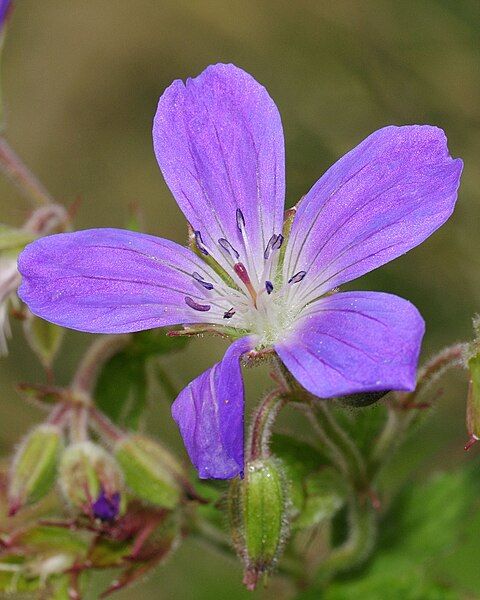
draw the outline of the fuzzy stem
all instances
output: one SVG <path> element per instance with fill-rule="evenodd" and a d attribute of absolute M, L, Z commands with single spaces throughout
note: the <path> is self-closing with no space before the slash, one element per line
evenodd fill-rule
<path fill-rule="evenodd" d="M 3 172 L 35 206 L 41 206 L 55 202 L 53 198 L 15 152 L 4 137 L 0 137 L 0 168 Z"/>
<path fill-rule="evenodd" d="M 463 366 L 464 358 L 467 348 L 467 344 L 461 343 L 446 348 L 436 355 L 419 370 L 416 389 L 411 393 L 397 393 L 397 402 L 390 406 L 387 421 L 373 448 L 369 461 L 369 473 L 371 478 L 375 477 L 386 462 L 387 457 L 391 456 L 393 452 L 403 441 L 406 435 L 429 411 L 420 409 L 421 405 L 417 400 L 429 390 L 433 383 L 437 380 L 450 368 Z"/>
<path fill-rule="evenodd" d="M 115 442 L 124 437 L 125 433 L 119 428 L 104 414 L 93 406 L 91 406 L 89 410 L 89 414 L 92 420 L 92 424 L 94 428 L 100 435 L 104 435 L 110 442 Z"/>
<path fill-rule="evenodd" d="M 74 391 L 90 395 L 94 388 L 101 369 L 108 360 L 126 347 L 132 337 L 129 333 L 128 334 L 103 336 L 93 342 L 83 357 L 72 381 L 71 388 Z"/>
<path fill-rule="evenodd" d="M 88 438 L 88 426 L 89 408 L 84 405 L 76 405 L 70 411 L 70 438 L 72 443 L 76 443 L 86 441 Z"/>
<path fill-rule="evenodd" d="M 248 446 L 248 455 L 247 460 L 252 461 L 261 457 L 265 457 L 269 456 L 269 443 L 272 431 L 273 423 L 279 412 L 286 402 L 286 398 L 284 392 L 279 389 L 274 389 L 265 397 L 257 408 L 253 417 L 250 430 L 250 434 Z"/>

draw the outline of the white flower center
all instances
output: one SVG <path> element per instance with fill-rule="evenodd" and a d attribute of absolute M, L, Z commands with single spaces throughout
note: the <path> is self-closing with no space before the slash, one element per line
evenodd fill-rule
<path fill-rule="evenodd" d="M 296 302 L 292 289 L 302 282 L 306 275 L 306 271 L 300 271 L 284 277 L 279 261 L 284 240 L 282 233 L 272 235 L 263 252 L 263 265 L 255 264 L 254 257 L 246 234 L 244 217 L 241 211 L 237 209 L 236 220 L 243 244 L 243 248 L 236 248 L 225 238 L 220 238 L 216 248 L 208 247 L 204 242 L 200 231 L 194 231 L 196 246 L 201 253 L 219 263 L 227 264 L 226 268 L 222 268 L 223 275 L 213 276 L 211 281 L 203 274 L 196 272 L 191 274 L 203 296 L 207 296 L 207 304 L 186 296 L 185 303 L 195 311 L 209 313 L 204 316 L 210 322 L 230 326 L 246 332 L 256 334 L 260 339 L 259 346 L 269 346 L 286 335 L 290 327 L 305 306 L 307 302 Z"/>

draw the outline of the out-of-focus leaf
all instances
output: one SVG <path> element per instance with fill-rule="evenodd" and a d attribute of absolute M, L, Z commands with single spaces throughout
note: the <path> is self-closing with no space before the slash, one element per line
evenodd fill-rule
<path fill-rule="evenodd" d="M 37 236 L 23 229 L 13 228 L 0 224 L 0 252 L 5 251 L 14 251 L 19 252 L 27 244 L 33 241 Z"/>
<path fill-rule="evenodd" d="M 65 330 L 61 327 L 30 314 L 23 322 L 25 336 L 30 347 L 37 356 L 43 365 L 47 368 L 51 367 L 53 361 L 60 347 L 64 334 Z"/>
<path fill-rule="evenodd" d="M 372 448 L 372 442 L 378 436 L 387 417 L 387 408 L 385 404 L 377 403 L 376 404 L 359 408 L 349 408 L 344 406 L 340 406 L 335 409 L 335 417 L 341 425 L 344 430 L 356 444 L 363 455 L 368 455 Z"/>
<path fill-rule="evenodd" d="M 326 520 L 331 518 L 344 506 L 348 491 L 344 480 L 334 469 L 326 467 L 319 472 L 309 475 L 306 479 L 304 485 L 305 501 L 301 511 L 293 526 L 297 529 L 308 528 L 317 525 Z"/>
<path fill-rule="evenodd" d="M 16 387 L 17 390 L 22 397 L 26 400 L 42 406 L 46 405 L 50 406 L 62 400 L 65 393 L 64 389 L 58 387 L 41 384 L 20 383 Z"/>
<path fill-rule="evenodd" d="M 318 450 L 309 444 L 305 442 L 297 440 L 289 436 L 281 434 L 274 434 L 271 443 L 271 449 L 273 454 L 281 459 L 285 467 L 287 477 L 291 485 L 291 499 L 294 510 L 298 515 L 303 510 L 306 495 L 305 488 L 305 480 L 308 475 L 319 470 L 323 466 L 329 463 L 326 457 Z"/>
<path fill-rule="evenodd" d="M 147 405 L 148 385 L 147 369 L 149 360 L 183 349 L 188 341 L 185 337 L 168 337 L 163 330 L 152 330 L 133 334 L 131 343 L 121 352 L 112 357 L 105 365 L 100 374 L 96 386 L 95 397 L 98 407 L 116 423 L 130 429 L 138 429 L 141 417 Z"/>
<path fill-rule="evenodd" d="M 100 538 L 95 544 L 95 545 L 89 554 L 89 561 L 94 568 L 117 567 L 122 565 L 124 560 L 131 553 L 131 547 L 129 543 Z"/>

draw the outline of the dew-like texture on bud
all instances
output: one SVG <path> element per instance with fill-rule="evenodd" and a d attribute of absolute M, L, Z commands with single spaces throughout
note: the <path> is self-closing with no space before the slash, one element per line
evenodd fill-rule
<path fill-rule="evenodd" d="M 480 355 L 476 355 L 468 360 L 468 365 L 470 373 L 470 378 L 467 402 L 467 431 L 473 441 L 480 439 Z"/>
<path fill-rule="evenodd" d="M 89 441 L 74 443 L 65 450 L 60 465 L 60 475 L 59 479 L 62 491 L 68 502 L 74 507 L 92 517 L 110 521 L 117 517 L 121 507 L 120 494 L 123 487 L 123 479 L 121 471 L 112 455 L 101 447 Z"/>
<path fill-rule="evenodd" d="M 172 509 L 176 507 L 181 499 L 183 491 L 182 482 L 186 477 L 181 467 L 169 451 L 159 443 L 141 435 L 135 434 L 121 439 L 115 447 L 115 456 L 122 469 L 126 484 L 134 494 L 143 500 L 164 508 Z"/>
<path fill-rule="evenodd" d="M 259 575 L 272 569 L 275 565 L 281 553 L 289 531 L 289 485 L 286 479 L 281 461 L 275 458 L 257 460 L 247 463 L 243 480 L 238 478 L 232 481 L 229 492 L 228 508 L 233 542 L 238 553 L 243 559 L 245 566 L 245 575 L 244 582 L 249 589 L 254 589 Z"/>
<path fill-rule="evenodd" d="M 41 499 L 51 488 L 55 480 L 59 456 L 63 441 L 61 429 L 55 425 L 43 424 L 34 428 L 25 438 L 20 445 L 15 455 L 11 466 L 8 492 L 11 515 L 15 514 L 23 505 L 33 503 Z"/>

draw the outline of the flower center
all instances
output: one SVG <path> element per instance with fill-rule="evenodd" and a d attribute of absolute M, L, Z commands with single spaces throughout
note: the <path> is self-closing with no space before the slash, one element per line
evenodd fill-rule
<path fill-rule="evenodd" d="M 236 223 L 240 233 L 241 247 L 236 248 L 227 238 L 219 238 L 215 247 L 209 247 L 204 241 L 200 231 L 194 231 L 195 243 L 200 253 L 212 260 L 219 276 L 218 280 L 208 281 L 196 271 L 191 274 L 206 301 L 199 302 L 189 296 L 185 297 L 186 304 L 197 312 L 209 312 L 213 322 L 223 322 L 227 319 L 231 326 L 257 334 L 260 338 L 260 345 L 269 345 L 283 335 L 302 308 L 290 300 L 290 291 L 293 286 L 303 281 L 307 273 L 302 270 L 283 280 L 280 250 L 284 242 L 284 236 L 280 233 L 272 235 L 263 251 L 263 260 L 260 264 L 255 259 L 246 231 L 244 214 L 237 208 L 236 215 Z M 226 268 L 219 266 L 226 263 Z"/>

